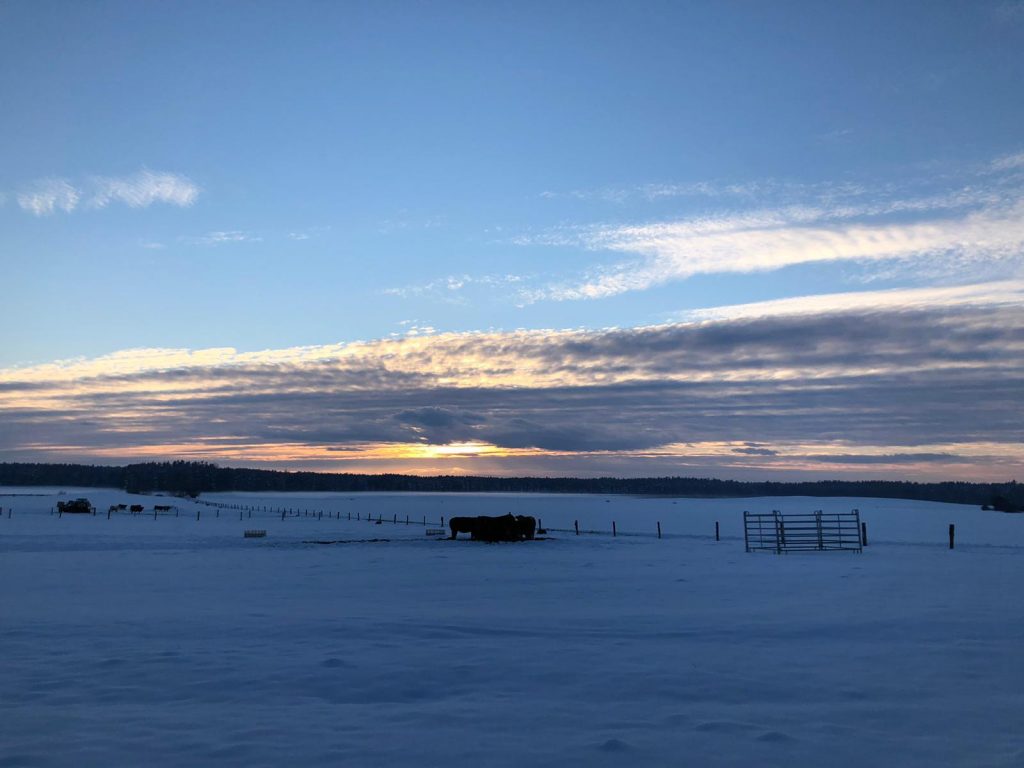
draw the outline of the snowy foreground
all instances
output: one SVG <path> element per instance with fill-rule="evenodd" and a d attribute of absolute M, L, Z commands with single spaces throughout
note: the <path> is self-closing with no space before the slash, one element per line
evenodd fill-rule
<path fill-rule="evenodd" d="M 263 507 L 322 510 L 333 517 L 248 514 L 164 498 L 131 496 L 115 491 L 0 488 L 0 753 L 0 766 L 377 765 L 460 766 L 1024 766 L 1024 518 L 960 506 L 887 500 L 790 498 L 711 500 L 508 495 L 210 495 L 206 500 Z M 847 511 L 854 506 L 867 522 L 870 546 L 863 553 L 745 554 L 741 511 Z M 497 545 L 430 539 L 417 520 L 508 511 L 540 517 L 548 528 L 610 531 L 614 519 L 622 535 L 551 532 L 547 540 Z M 49 514 L 58 499 L 88 496 L 99 509 L 96 517 Z M 105 517 L 109 504 L 144 503 L 147 515 Z M 177 504 L 180 514 L 152 518 L 152 504 Z M 957 525 L 957 550 L 947 550 L 948 523 Z M 400 524 L 367 524 L 366 515 L 399 518 Z M 264 539 L 243 539 L 249 528 L 267 529 Z M 721 521 L 722 541 L 714 541 L 714 521 Z M 652 535 L 659 520 L 666 538 Z"/>

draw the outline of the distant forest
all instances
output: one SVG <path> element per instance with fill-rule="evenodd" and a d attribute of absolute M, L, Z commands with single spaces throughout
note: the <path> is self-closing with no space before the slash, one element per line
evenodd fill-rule
<path fill-rule="evenodd" d="M 991 506 L 1003 512 L 1024 510 L 1024 485 L 1013 482 L 992 484 L 960 482 L 920 483 L 905 481 L 866 481 L 756 482 L 678 477 L 620 478 L 432 476 L 317 473 L 222 467 L 206 462 L 174 461 L 112 466 L 72 464 L 0 463 L 0 485 L 21 486 L 117 487 L 131 493 L 158 491 L 194 497 L 206 492 L 244 491 L 249 492 L 502 492 L 658 495 L 687 497 L 838 496 L 910 499 Z"/>

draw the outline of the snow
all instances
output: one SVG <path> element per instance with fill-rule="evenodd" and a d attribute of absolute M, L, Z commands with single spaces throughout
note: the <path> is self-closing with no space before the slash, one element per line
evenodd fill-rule
<path fill-rule="evenodd" d="M 209 495 L 202 500 L 262 507 L 323 510 L 343 519 L 240 512 L 109 490 L 2 488 L 0 502 L 0 766 L 223 765 L 720 766 L 1024 766 L 1024 611 L 1024 518 L 955 505 L 872 499 L 775 498 L 714 500 L 591 496 L 367 494 Z M 842 552 L 782 556 L 743 552 L 742 511 L 845 511 L 857 507 L 868 525 L 870 546 L 861 554 Z M 608 531 L 596 536 L 551 531 L 547 540 L 499 545 L 429 539 L 415 520 L 507 512 L 535 515 L 551 528 Z M 50 515 L 57 499 L 86 496 L 98 506 L 97 516 Z M 145 503 L 148 515 L 105 517 L 109 503 Z M 348 521 L 348 513 L 398 518 L 399 525 Z M 153 503 L 178 505 L 181 516 L 152 516 Z M 947 550 L 948 523 L 957 524 L 957 550 Z M 244 539 L 248 528 L 267 529 L 266 539 Z M 722 541 L 714 542 L 714 521 L 721 522 Z M 653 535 L 659 520 L 666 538 Z"/>

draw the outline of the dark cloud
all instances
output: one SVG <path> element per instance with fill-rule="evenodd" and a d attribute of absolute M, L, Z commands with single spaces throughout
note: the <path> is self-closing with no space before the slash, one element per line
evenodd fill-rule
<path fill-rule="evenodd" d="M 877 464 L 884 465 L 888 464 L 969 462 L 967 458 L 948 453 L 924 453 L 860 454 L 812 455 L 800 456 L 802 460 L 828 463 L 847 464 Z"/>
<path fill-rule="evenodd" d="M 903 447 L 980 442 L 1019 448 L 1024 421 L 1024 311 L 1006 308 L 846 313 L 723 322 L 582 334 L 487 335 L 441 339 L 406 352 L 406 370 L 395 371 L 389 352 L 315 363 L 209 366 L 103 377 L 71 383 L 5 382 L 2 390 L 27 402 L 50 387 L 61 405 L 4 407 L 0 415 L 0 452 L 9 457 L 42 457 L 52 445 L 131 452 L 133 446 L 221 441 L 306 443 L 342 453 L 353 444 L 381 442 L 440 444 L 480 440 L 509 448 L 535 448 L 561 452 L 647 451 L 672 443 L 734 442 L 733 460 L 768 464 L 789 457 L 780 444 L 832 442 L 852 447 L 841 455 L 816 454 L 803 457 L 807 462 L 874 466 L 967 461 L 945 453 L 903 451 L 858 453 L 856 445 Z M 512 385 L 452 386 L 446 382 L 460 379 L 460 365 L 473 367 L 464 374 L 494 379 L 532 370 Z M 563 384 L 537 384 L 540 374 Z M 675 467 L 706 467 L 676 459 Z M 643 458 L 649 467 L 664 459 Z M 609 456 L 599 466 L 616 466 Z"/>
<path fill-rule="evenodd" d="M 778 455 L 778 451 L 753 443 L 748 443 L 744 446 L 731 449 L 733 453 L 755 456 L 774 456 Z"/>

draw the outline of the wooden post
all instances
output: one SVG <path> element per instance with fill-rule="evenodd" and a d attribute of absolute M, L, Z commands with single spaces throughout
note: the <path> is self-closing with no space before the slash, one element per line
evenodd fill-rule
<path fill-rule="evenodd" d="M 393 517 L 393 524 L 397 524 L 397 514 L 394 514 Z"/>
<path fill-rule="evenodd" d="M 348 519 L 350 522 L 351 518 L 351 512 L 348 512 Z"/>
<path fill-rule="evenodd" d="M 616 525 L 615 521 L 612 521 L 612 529 L 613 537 L 617 536 L 617 532 Z"/>
<path fill-rule="evenodd" d="M 861 543 L 862 547 L 866 547 L 868 544 L 866 522 L 861 521 Z"/>
<path fill-rule="evenodd" d="M 949 549 L 952 550 L 954 549 L 955 539 L 955 524 L 949 524 Z"/>
<path fill-rule="evenodd" d="M 157 512 L 155 504 L 154 506 L 154 519 L 158 518 L 157 517 Z"/>
<path fill-rule="evenodd" d="M 111 510 L 112 509 L 108 508 L 108 514 L 107 518 L 108 520 L 111 519 Z"/>
<path fill-rule="evenodd" d="M 321 509 L 318 516 L 318 520 L 322 520 L 322 511 Z"/>
<path fill-rule="evenodd" d="M 409 525 L 410 519 L 409 521 L 409 517 L 407 514 L 406 519 L 406 525 Z"/>
<path fill-rule="evenodd" d="M 578 537 L 579 533 L 579 527 L 578 520 L 574 520 L 574 523 L 575 533 Z"/>
<path fill-rule="evenodd" d="M 243 512 L 240 508 L 239 513 L 239 520 L 241 521 L 243 518 Z"/>
<path fill-rule="evenodd" d="M 252 516 L 252 512 L 251 507 L 248 512 L 248 517 L 250 520 Z"/>
<path fill-rule="evenodd" d="M 284 521 L 285 517 L 285 512 L 282 508 L 281 513 L 281 520 Z"/>
<path fill-rule="evenodd" d="M 661 528 L 660 521 L 658 521 L 657 524 L 657 536 L 660 540 L 662 536 L 661 532 Z"/>
<path fill-rule="evenodd" d="M 719 521 L 715 521 L 715 538 L 716 542 L 721 540 L 720 539 L 720 528 Z"/>
<path fill-rule="evenodd" d="M 441 520 L 440 525 L 442 527 L 444 527 L 445 523 L 444 522 L 444 516 L 441 516 Z"/>
<path fill-rule="evenodd" d="M 426 525 L 426 520 L 425 516 L 423 516 L 423 520 L 422 524 L 423 524 L 425 528 Z"/>
<path fill-rule="evenodd" d="M 200 516 L 201 510 L 199 509 L 197 509 L 197 521 L 201 520 L 200 519 Z"/>

